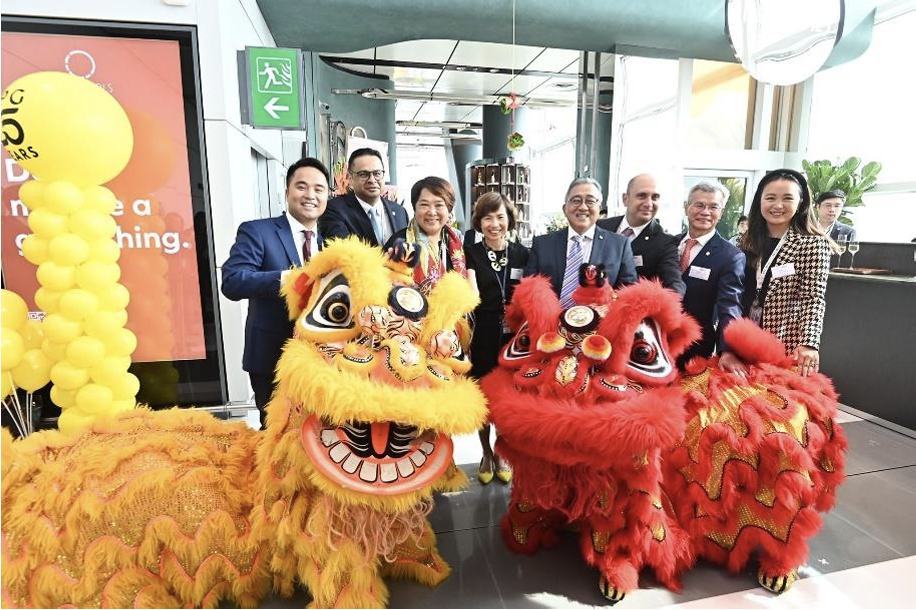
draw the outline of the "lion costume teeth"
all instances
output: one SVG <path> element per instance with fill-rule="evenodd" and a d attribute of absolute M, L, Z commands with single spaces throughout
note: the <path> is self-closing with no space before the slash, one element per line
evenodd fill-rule
<path fill-rule="evenodd" d="M 388 600 L 383 576 L 409 577 L 433 586 L 448 576 L 449 569 L 436 550 L 428 519 L 433 491 L 459 489 L 467 479 L 453 464 L 450 435 L 476 432 L 486 417 L 485 400 L 475 384 L 462 376 L 468 371 L 466 315 L 476 304 L 476 295 L 461 276 L 445 275 L 426 298 L 415 287 L 405 265 L 387 260 L 380 251 L 350 239 L 331 243 L 302 269 L 292 270 L 282 288 L 296 329 L 277 366 L 278 387 L 267 409 L 267 430 L 260 433 L 189 410 L 135 411 L 117 419 L 101 420 L 76 437 L 45 431 L 15 443 L 4 430 L 2 507 L 3 549 L 2 599 L 4 607 L 215 607 L 224 601 L 253 607 L 272 588 L 289 597 L 299 581 L 308 586 L 316 607 L 382 607 Z"/>

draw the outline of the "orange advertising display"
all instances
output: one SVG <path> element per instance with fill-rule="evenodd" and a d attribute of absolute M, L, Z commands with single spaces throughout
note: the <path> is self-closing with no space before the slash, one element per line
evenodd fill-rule
<path fill-rule="evenodd" d="M 193 218 L 183 89 L 179 45 L 177 41 L 48 34 L 4 32 L 2 39 L 2 88 L 23 76 L 38 71 L 61 71 L 82 77 L 105 89 L 122 105 L 130 121 L 134 137 L 133 153 L 125 170 L 107 184 L 119 201 L 113 217 L 119 226 L 114 239 L 120 249 L 121 282 L 130 290 L 127 327 L 137 336 L 137 348 L 131 360 L 141 362 L 206 359 Z M 4 286 L 24 297 L 34 318 L 42 315 L 33 298 L 38 285 L 35 266 L 22 255 L 21 243 L 29 233 L 28 210 L 19 199 L 19 188 L 33 177 L 2 149 L 2 262 Z M 92 146 L 104 151 L 105 142 L 96 142 Z"/>

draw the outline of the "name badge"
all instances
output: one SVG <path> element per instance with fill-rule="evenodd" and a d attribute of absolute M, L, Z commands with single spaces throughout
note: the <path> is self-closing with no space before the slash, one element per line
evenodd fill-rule
<path fill-rule="evenodd" d="M 790 262 L 785 264 L 772 267 L 772 278 L 779 278 L 793 275 L 795 274 L 794 263 Z"/>
<path fill-rule="evenodd" d="M 641 255 L 634 255 L 633 257 L 634 263 L 636 267 L 640 267 L 643 266 L 643 256 Z"/>
<path fill-rule="evenodd" d="M 519 280 L 522 278 L 523 270 L 520 268 L 511 268 L 510 273 L 510 279 L 513 280 Z"/>
<path fill-rule="evenodd" d="M 692 265 L 689 270 L 689 277 L 697 278 L 705 281 L 709 279 L 711 271 L 710 268 L 706 268 Z"/>

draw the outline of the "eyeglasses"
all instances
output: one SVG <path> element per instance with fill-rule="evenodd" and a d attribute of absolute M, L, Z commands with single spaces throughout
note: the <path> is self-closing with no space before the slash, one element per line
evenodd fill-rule
<path fill-rule="evenodd" d="M 384 170 L 377 170 L 371 171 L 364 170 L 356 172 L 351 172 L 351 174 L 357 176 L 361 181 L 366 181 L 371 177 L 375 178 L 378 182 L 384 178 L 385 174 Z"/>
<path fill-rule="evenodd" d="M 697 211 L 709 210 L 712 213 L 718 212 L 724 209 L 724 206 L 717 204 L 705 204 L 701 202 L 695 202 L 690 204 L 691 207 Z"/>
<path fill-rule="evenodd" d="M 588 209 L 592 209 L 600 204 L 600 199 L 592 197 L 588 197 L 584 198 L 577 196 L 571 198 L 567 200 L 567 204 L 571 205 L 573 208 L 577 208 L 584 204 Z"/>

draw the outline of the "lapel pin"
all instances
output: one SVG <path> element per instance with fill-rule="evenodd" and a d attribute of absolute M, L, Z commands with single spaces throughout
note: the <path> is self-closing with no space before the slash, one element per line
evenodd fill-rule
<path fill-rule="evenodd" d="M 649 240 L 649 236 L 645 236 L 644 239 L 645 240 Z"/>
<path fill-rule="evenodd" d="M 706 254 L 706 256 L 710 256 L 710 252 L 707 251 Z"/>

